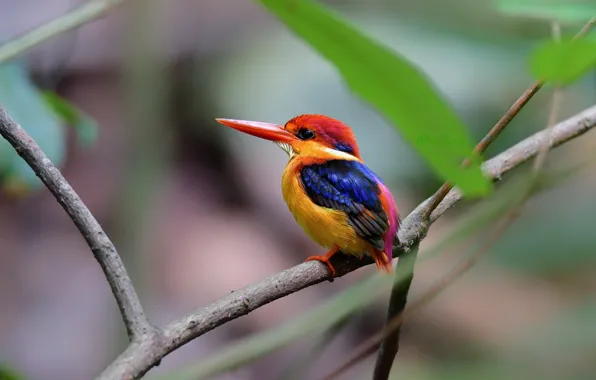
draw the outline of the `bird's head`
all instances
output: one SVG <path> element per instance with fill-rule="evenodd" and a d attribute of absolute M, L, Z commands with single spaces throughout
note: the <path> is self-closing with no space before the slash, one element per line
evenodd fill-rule
<path fill-rule="evenodd" d="M 333 156 L 340 157 L 347 154 L 360 159 L 360 152 L 353 133 L 350 127 L 338 120 L 324 115 L 304 114 L 293 118 L 283 125 L 260 122 L 228 119 L 215 119 L 220 123 L 248 134 L 275 142 L 292 157 L 296 155 L 323 156 Z"/>

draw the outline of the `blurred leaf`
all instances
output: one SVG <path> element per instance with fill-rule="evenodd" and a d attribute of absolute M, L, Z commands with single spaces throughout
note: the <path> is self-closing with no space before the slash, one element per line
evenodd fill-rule
<path fill-rule="evenodd" d="M 472 153 L 473 145 L 465 127 L 453 109 L 444 101 L 422 73 L 404 58 L 393 53 L 385 47 L 369 38 L 322 6 L 309 0 L 280 1 L 276 0 L 258 0 L 267 8 L 286 24 L 289 28 L 306 41 L 323 56 L 335 65 L 350 88 L 388 117 L 401 132 L 404 137 L 430 164 L 444 178 L 454 183 L 468 196 L 487 195 L 491 189 L 491 183 L 483 175 L 480 169 L 478 157 L 474 157 Z M 473 160 L 473 164 L 465 168 L 459 166 L 465 157 Z"/>
<path fill-rule="evenodd" d="M 16 199 L 25 197 L 29 195 L 31 190 L 29 184 L 22 179 L 18 174 L 12 173 L 8 173 L 2 178 L 2 182 L 4 194 L 11 198 Z"/>
<path fill-rule="evenodd" d="M 593 359 L 596 352 L 596 329 L 594 329 L 594 321 L 596 317 L 596 305 L 593 300 L 585 299 L 580 303 L 573 303 L 578 306 L 571 306 L 553 316 L 547 316 L 544 320 L 521 332 L 508 350 L 504 351 L 499 360 L 519 366 L 523 365 L 528 368 L 532 368 L 537 373 L 541 371 L 548 374 L 550 379 L 581 379 L 587 373 L 591 373 L 593 377 L 596 372 L 596 363 Z M 543 375 L 531 378 L 545 378 Z"/>
<path fill-rule="evenodd" d="M 74 128 L 78 136 L 79 143 L 84 146 L 88 146 L 95 142 L 97 138 L 97 134 L 98 126 L 95 120 L 69 102 L 54 92 L 50 91 L 43 91 L 42 95 L 46 103 L 64 123 Z"/>
<path fill-rule="evenodd" d="M 26 130 L 31 137 L 35 140 L 54 164 L 59 165 L 63 162 L 65 155 L 65 135 L 63 127 L 60 121 L 46 104 L 35 85 L 31 81 L 27 71 L 23 66 L 15 62 L 0 65 L 0 102 L 6 109 L 9 115 Z M 19 183 L 19 188 L 27 187 L 31 190 L 42 185 L 41 181 L 37 178 L 33 171 L 26 163 L 5 140 L 0 138 L 0 176 L 4 178 L 8 177 Z"/>
<path fill-rule="evenodd" d="M 596 205 L 592 197 L 580 196 L 566 198 L 563 204 L 557 202 L 548 204 L 541 211 L 537 210 L 532 214 L 521 216 L 519 223 L 523 228 L 509 230 L 509 238 L 500 242 L 493 249 L 494 253 L 493 257 L 504 265 L 533 274 L 546 274 L 567 273 L 574 269 L 581 269 L 590 264 L 596 263 L 596 239 L 593 228 Z"/>
<path fill-rule="evenodd" d="M 283 370 L 282 370 L 277 378 L 279 380 L 298 380 L 307 378 L 308 374 L 308 370 L 312 368 L 327 346 L 331 344 L 336 336 L 341 332 L 351 319 L 351 315 L 331 326 L 318 337 L 313 339 L 316 342 L 305 352 L 302 355 L 292 358 L 291 363 Z"/>
<path fill-rule="evenodd" d="M 594 67 L 596 63 L 596 41 L 588 39 L 579 39 L 574 41 L 558 42 L 550 40 L 546 41 L 535 49 L 530 58 L 530 69 L 533 75 L 538 79 L 549 81 L 553 81 L 556 85 L 565 85 L 575 80 L 583 74 Z"/>
<path fill-rule="evenodd" d="M 562 23 L 571 24 L 585 23 L 592 17 L 596 16 L 596 3 L 592 0 L 587 1 L 585 0 L 498 0 L 497 5 L 498 10 L 506 14 L 514 16 L 520 16 L 541 19 L 549 21 L 558 21 Z"/>
<path fill-rule="evenodd" d="M 437 365 L 425 374 L 417 377 L 416 380 L 476 380 L 480 379 L 485 380 L 509 380 L 514 379 L 516 380 L 538 378 L 536 373 L 529 372 L 528 369 L 522 366 L 513 366 L 508 363 L 497 362 L 497 361 L 487 359 L 476 362 L 452 362 L 441 365 Z M 404 377 L 396 376 L 392 376 L 391 380 L 397 380 Z"/>
<path fill-rule="evenodd" d="M 26 380 L 25 376 L 18 372 L 13 368 L 7 365 L 0 363 L 0 380 Z"/>
<path fill-rule="evenodd" d="M 504 265 L 535 274 L 562 273 L 578 268 L 585 268 L 586 263 L 596 262 L 596 238 L 593 232 L 593 217 L 596 212 L 596 204 L 593 200 L 591 193 L 585 194 L 580 188 L 580 194 L 568 194 L 564 196 L 565 202 L 546 202 L 547 206 L 522 215 L 518 222 L 521 227 L 508 231 L 509 238 L 499 242 L 493 247 L 491 256 Z M 590 168 L 591 159 L 548 174 L 539 181 L 539 190 L 551 189 L 558 184 L 567 182 L 571 176 L 580 174 L 581 170 Z"/>
<path fill-rule="evenodd" d="M 477 379 L 488 380 L 530 379 L 555 380 L 563 379 L 574 380 L 593 379 L 596 368 L 593 356 L 596 349 L 596 331 L 593 326 L 596 315 L 596 304 L 589 302 L 571 310 L 566 310 L 553 317 L 545 316 L 545 320 L 523 328 L 509 345 L 500 350 L 495 350 L 495 355 L 479 361 L 444 362 L 427 369 L 422 375 L 405 377 L 395 374 L 391 379 L 412 378 L 419 380 L 473 380 Z"/>

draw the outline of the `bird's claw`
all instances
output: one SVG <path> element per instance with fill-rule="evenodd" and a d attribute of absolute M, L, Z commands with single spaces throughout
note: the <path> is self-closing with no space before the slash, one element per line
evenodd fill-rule
<path fill-rule="evenodd" d="M 318 261 L 323 263 L 327 265 L 327 266 L 331 272 L 331 275 L 334 277 L 336 272 L 334 268 L 327 257 L 325 256 L 309 256 L 305 261 L 305 262 L 312 261 Z"/>

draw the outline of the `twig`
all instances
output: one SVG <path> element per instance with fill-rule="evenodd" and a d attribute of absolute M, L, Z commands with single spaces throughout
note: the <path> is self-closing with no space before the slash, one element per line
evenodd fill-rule
<path fill-rule="evenodd" d="M 61 34 L 81 26 L 93 20 L 102 16 L 108 11 L 124 2 L 124 0 L 91 0 L 85 4 L 66 14 L 34 29 L 19 37 L 5 43 L 0 46 L 0 63 L 4 62 L 17 56 L 42 43 L 56 37 Z"/>
<path fill-rule="evenodd" d="M 154 366 L 164 357 L 181 346 L 231 320 L 247 314 L 262 306 L 312 285 L 328 280 L 328 272 L 325 266 L 315 262 L 306 262 L 239 290 L 166 326 L 159 342 L 145 342 L 129 346 L 98 378 L 102 380 L 111 379 L 138 379 Z M 438 218 L 461 199 L 462 195 L 456 190 L 452 190 L 432 213 L 430 219 L 423 216 L 430 198 L 421 204 L 404 219 L 399 232 L 400 245 L 394 248 L 394 256 L 407 251 L 424 238 L 431 223 Z M 539 150 L 545 132 L 541 131 L 531 136 L 484 163 L 483 169 L 488 177 L 498 180 L 506 173 L 535 156 Z M 596 105 L 554 126 L 552 133 L 552 138 L 548 141 L 551 149 L 585 133 L 596 126 Z M 337 278 L 373 262 L 365 258 L 361 260 L 342 257 L 333 262 Z"/>
<path fill-rule="evenodd" d="M 129 338 L 133 341 L 139 340 L 156 333 L 156 329 L 151 326 L 145 315 L 138 297 L 124 266 L 114 246 L 92 214 L 59 171 L 51 162 L 38 145 L 27 133 L 24 129 L 11 119 L 2 105 L 0 105 L 0 133 L 14 148 L 19 155 L 24 159 L 52 193 L 70 217 L 86 241 L 103 270 L 118 304 Z"/>
<path fill-rule="evenodd" d="M 479 155 L 485 151 L 488 147 L 510 123 L 517 115 L 521 110 L 542 87 L 544 83 L 541 81 L 537 81 L 524 92 L 514 103 L 510 108 L 499 120 L 474 149 L 474 153 Z M 431 200 L 426 211 L 429 216 L 453 188 L 453 184 L 446 182 L 439 189 L 431 198 Z M 469 161 L 465 160 L 464 165 L 469 164 Z"/>

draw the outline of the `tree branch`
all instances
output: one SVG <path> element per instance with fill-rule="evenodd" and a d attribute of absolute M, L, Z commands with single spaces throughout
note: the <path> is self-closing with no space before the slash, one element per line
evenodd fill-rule
<path fill-rule="evenodd" d="M 124 0 L 92 0 L 87 3 L 68 13 L 36 28 L 17 38 L 0 45 L 0 63 L 4 62 L 17 56 L 42 43 L 70 30 L 77 28 L 93 20 L 102 16 L 108 11 L 124 2 Z"/>
<path fill-rule="evenodd" d="M 59 171 L 51 162 L 38 145 L 27 133 L 24 129 L 11 119 L 2 105 L 0 105 L 0 134 L 13 146 L 16 151 L 29 165 L 51 192 L 70 217 L 88 244 L 101 267 L 116 299 L 130 339 L 134 341 L 155 333 L 156 329 L 151 326 L 146 317 L 132 283 L 120 258 L 114 246 L 92 214 Z"/>
<path fill-rule="evenodd" d="M 301 264 L 234 292 L 203 308 L 174 322 L 165 328 L 159 342 L 132 345 L 113 362 L 98 378 L 102 380 L 113 379 L 138 379 L 158 363 L 164 357 L 181 346 L 229 321 L 249 313 L 264 305 L 305 288 L 330 279 L 326 265 L 314 261 Z M 408 251 L 425 237 L 431 223 L 437 219 L 462 198 L 461 193 L 454 188 L 443 200 L 433 212 L 429 220 L 425 215 L 430 198 L 423 202 L 403 220 L 399 233 L 400 245 L 394 248 L 394 256 Z M 484 163 L 483 169 L 488 177 L 499 180 L 504 174 L 535 156 L 539 150 L 544 137 L 545 130 L 531 136 Z M 585 133 L 596 126 L 596 105 L 558 124 L 552 129 L 549 144 L 553 148 Z M 345 256 L 337 257 L 333 262 L 337 278 L 373 262 L 368 257 L 361 260 Z"/>

